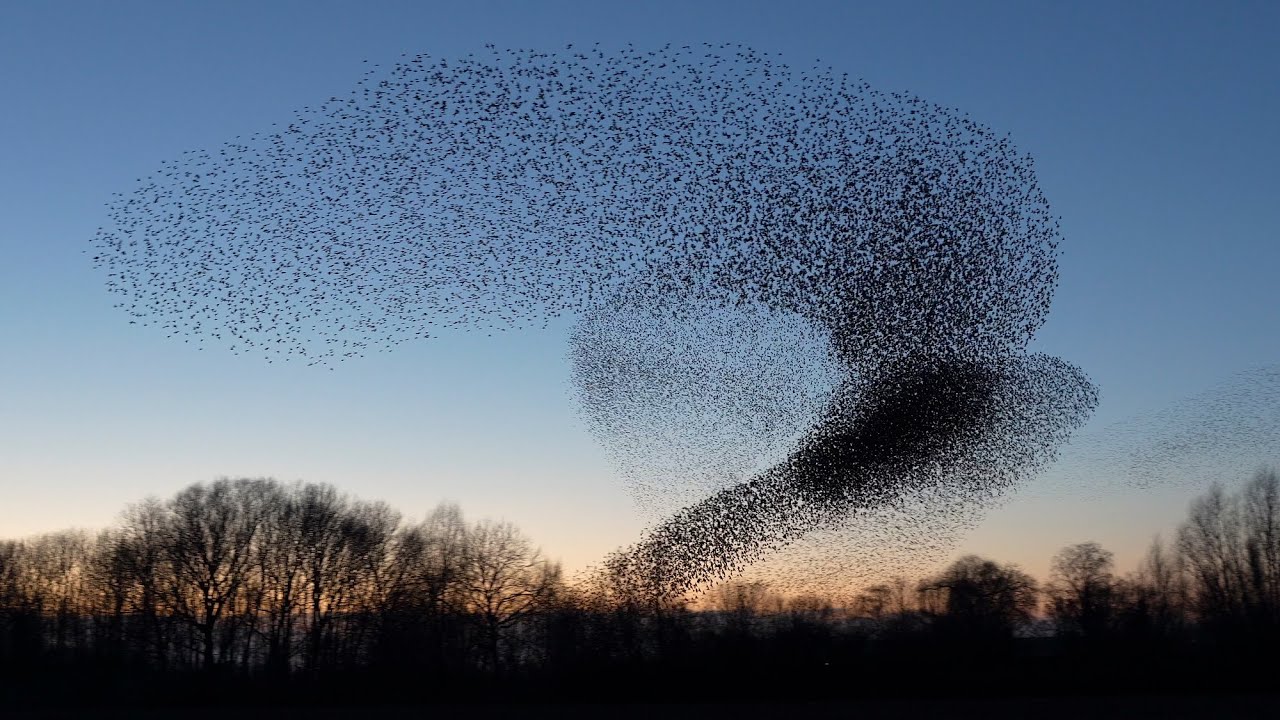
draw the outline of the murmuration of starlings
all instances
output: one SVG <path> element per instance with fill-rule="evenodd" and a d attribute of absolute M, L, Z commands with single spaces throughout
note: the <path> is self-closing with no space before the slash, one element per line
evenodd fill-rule
<path fill-rule="evenodd" d="M 613 586 L 660 599 L 685 595 L 738 572 L 817 528 L 836 527 L 863 512 L 928 497 L 938 519 L 915 527 L 924 534 L 945 528 L 947 502 L 986 503 L 1044 465 L 1097 404 L 1096 391 L 1080 369 L 1027 349 L 1048 311 L 1057 280 L 1060 227 L 1036 181 L 1032 161 L 1000 135 L 955 111 L 903 94 L 881 92 L 828 68 L 795 69 L 768 55 L 735 44 L 606 49 L 598 45 L 549 52 L 490 48 L 458 60 L 406 55 L 389 68 L 374 67 L 348 95 L 327 98 L 270 130 L 176 157 L 109 203 L 109 221 L 92 240 L 92 256 L 130 320 L 188 341 L 324 366 L 456 329 L 489 331 L 542 326 L 563 315 L 575 322 L 569 352 L 576 391 L 589 426 L 634 478 L 644 478 L 652 455 L 627 457 L 635 436 L 671 433 L 673 413 L 733 425 L 731 455 L 742 459 L 789 436 L 772 463 L 678 511 L 605 560 L 598 572 Z M 726 440 L 714 435 L 680 439 L 687 452 L 715 457 Z M 642 493 L 662 493 L 666 475 L 654 471 Z M 732 388 L 703 380 L 731 367 Z"/>

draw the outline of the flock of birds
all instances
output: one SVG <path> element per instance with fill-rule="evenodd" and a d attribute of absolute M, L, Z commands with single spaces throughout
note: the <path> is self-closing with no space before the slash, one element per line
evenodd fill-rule
<path fill-rule="evenodd" d="M 1096 391 L 1078 368 L 1026 349 L 1046 316 L 1057 280 L 1058 226 L 1036 182 L 1032 162 L 996 133 L 953 111 L 904 94 L 882 93 L 828 69 L 800 70 L 736 44 L 606 51 L 598 46 L 554 52 L 489 49 L 459 61 L 408 55 L 390 69 L 372 69 L 350 95 L 305 108 L 284 128 L 183 155 L 111 202 L 110 223 L 94 238 L 94 258 L 133 321 L 234 350 L 327 364 L 456 328 L 491 330 L 543 325 L 563 313 L 578 319 L 569 348 L 575 387 L 586 420 L 651 507 L 689 487 L 688 476 L 705 477 L 708 489 L 603 563 L 610 582 L 668 597 L 686 594 L 760 564 L 782 547 L 897 511 L 921 547 L 964 522 L 956 507 L 984 507 L 1044 464 L 1096 406 Z"/>

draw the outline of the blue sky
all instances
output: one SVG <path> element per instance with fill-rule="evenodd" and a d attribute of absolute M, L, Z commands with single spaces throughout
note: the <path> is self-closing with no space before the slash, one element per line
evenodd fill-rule
<path fill-rule="evenodd" d="M 800 67 L 820 61 L 887 91 L 908 91 L 969 113 L 1035 156 L 1041 184 L 1063 224 L 1060 290 L 1036 347 L 1079 364 L 1101 386 L 1103 403 L 1089 429 L 1096 434 L 1120 419 L 1153 412 L 1241 370 L 1280 360 L 1277 308 L 1280 76 L 1280 7 L 1274 3 L 816 3 L 40 2 L 9 1 L 0 6 L 0 450 L 0 537 L 74 526 L 103 527 L 126 503 L 220 475 L 261 475 L 324 481 L 418 516 L 441 498 L 456 500 L 470 513 L 513 519 L 550 552 L 576 567 L 637 536 L 643 523 L 602 451 L 592 443 L 569 398 L 564 325 L 494 338 L 460 333 L 347 363 L 331 372 L 184 345 L 126 321 L 83 251 L 104 217 L 105 201 L 183 150 L 208 147 L 287 119 L 296 108 L 348 91 L 370 63 L 391 63 L 403 52 L 449 57 L 480 50 L 483 45 L 553 48 L 569 43 L 744 42 Z M 1186 486 L 1106 493 L 1027 492 L 993 513 L 958 547 L 1016 561 L 1039 573 L 1058 546 L 1091 538 L 1112 546 L 1127 563 L 1157 530 L 1174 525 L 1190 496 Z"/>

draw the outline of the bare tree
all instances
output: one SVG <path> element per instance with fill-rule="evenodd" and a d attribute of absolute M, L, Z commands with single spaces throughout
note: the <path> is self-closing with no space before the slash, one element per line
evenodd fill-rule
<path fill-rule="evenodd" d="M 783 598 L 772 590 L 768 583 L 760 581 L 732 580 L 714 586 L 706 592 L 705 601 L 710 609 L 730 615 L 752 617 L 779 611 L 784 604 Z"/>
<path fill-rule="evenodd" d="M 456 603 L 459 609 L 475 618 L 480 627 L 486 664 L 492 669 L 501 668 L 501 651 L 511 630 L 524 620 L 550 605 L 555 598 L 561 582 L 561 570 L 558 563 L 549 562 L 512 523 L 487 521 L 474 524 L 467 533 Z"/>
<path fill-rule="evenodd" d="M 1274 469 L 1260 470 L 1242 491 L 1242 519 L 1251 615 L 1258 622 L 1273 628 L 1280 624 L 1280 479 Z"/>
<path fill-rule="evenodd" d="M 264 488 L 262 496 L 263 522 L 258 533 L 245 609 L 254 616 L 253 631 L 261 640 L 263 646 L 263 664 L 272 673 L 286 673 L 291 669 L 296 653 L 296 638 L 304 591 L 306 540 L 302 531 L 300 497 L 302 493 L 301 483 L 287 486 L 273 484 Z"/>
<path fill-rule="evenodd" d="M 466 647 L 459 610 L 455 608 L 464 565 L 467 524 L 457 504 L 443 503 L 432 510 L 422 522 L 400 528 L 389 541 L 389 554 L 381 585 L 384 591 L 380 599 L 382 609 L 378 640 L 381 653 L 392 662 L 425 661 L 435 668 L 465 665 Z"/>
<path fill-rule="evenodd" d="M 806 593 L 788 598 L 785 603 L 785 610 L 790 616 L 793 622 L 804 622 L 814 624 L 829 624 L 835 613 L 835 604 L 831 598 L 817 593 Z"/>
<path fill-rule="evenodd" d="M 1147 642 L 1170 640 L 1183 629 L 1186 620 L 1187 592 L 1186 577 L 1177 554 L 1165 546 L 1161 539 L 1157 536 L 1134 572 L 1114 585 L 1117 611 L 1123 632 Z"/>
<path fill-rule="evenodd" d="M 226 638 L 220 636 L 226 618 L 233 612 L 249 578 L 254 556 L 255 540 L 264 519 L 262 506 L 258 501 L 264 481 L 220 479 L 208 485 L 193 485 L 179 492 L 167 505 L 165 560 L 171 568 L 172 582 L 165 590 L 174 616 L 187 624 L 195 632 L 195 644 L 201 666 L 209 670 L 219 661 L 219 649 L 227 650 Z"/>
<path fill-rule="evenodd" d="M 1188 518 L 1179 530 L 1177 546 L 1189 572 L 1197 609 L 1203 619 L 1216 622 L 1236 621 L 1243 617 L 1246 603 L 1247 561 L 1240 504 L 1237 497 L 1228 495 L 1220 484 L 1214 484 L 1207 493 L 1193 501 Z"/>
<path fill-rule="evenodd" d="M 870 619 L 879 620 L 892 616 L 900 616 L 913 611 L 916 605 L 915 598 L 915 589 L 905 577 L 897 576 L 885 582 L 869 585 L 853 596 L 850 606 L 855 614 Z"/>
<path fill-rule="evenodd" d="M 764 627 L 770 626 L 785 607 L 785 599 L 779 594 L 772 590 L 768 583 L 761 581 L 732 580 L 710 587 L 704 596 L 703 602 L 709 609 L 715 611 L 731 633 L 740 637 L 758 635 Z"/>
<path fill-rule="evenodd" d="M 885 584 L 874 584 L 864 588 L 854 596 L 851 604 L 853 612 L 860 617 L 876 621 L 880 621 L 891 612 L 891 588 Z"/>
<path fill-rule="evenodd" d="M 32 595 L 26 577 L 27 546 L 17 540 L 0 541 L 0 660 L 30 660 L 41 649 L 42 643 L 37 606 L 40 600 Z"/>
<path fill-rule="evenodd" d="M 1014 565 L 1004 565 L 970 554 L 959 559 L 939 575 L 922 583 L 919 588 L 922 608 L 941 621 L 941 627 L 965 635 L 1000 637 L 1011 636 L 1018 627 L 1029 620 L 1037 605 L 1037 582 Z"/>
<path fill-rule="evenodd" d="M 390 583 L 393 592 L 387 601 L 394 606 L 413 605 L 416 610 L 435 616 L 443 615 L 448 608 L 449 597 L 460 579 L 464 565 L 468 528 L 458 505 L 445 503 L 434 508 L 421 523 L 403 529 L 394 540 L 397 570 L 394 581 Z"/>
<path fill-rule="evenodd" d="M 301 599 L 305 630 L 305 668 L 317 671 L 325 662 L 336 661 L 344 651 L 349 655 L 358 652 L 368 624 L 368 614 L 377 603 L 381 570 L 399 521 L 398 516 L 382 503 L 353 502 L 328 485 L 304 485 L 297 494 L 297 521 L 300 533 L 302 578 Z"/>
<path fill-rule="evenodd" d="M 153 498 L 128 507 L 122 514 L 120 528 L 111 538 L 103 559 L 106 565 L 103 570 L 122 597 L 122 611 L 126 620 L 125 632 L 130 639 L 134 640 L 144 655 L 149 656 L 161 670 L 167 670 L 173 658 L 174 631 L 170 620 L 174 615 L 172 586 L 175 581 L 170 560 L 169 542 L 172 538 L 169 527 L 170 516 L 161 501 Z"/>
<path fill-rule="evenodd" d="M 1052 560 L 1049 583 L 1045 590 L 1049 603 L 1050 613 L 1057 622 L 1059 632 L 1097 638 L 1105 635 L 1112 617 L 1115 585 L 1113 574 L 1114 555 L 1095 542 L 1085 542 L 1063 548 Z"/>
<path fill-rule="evenodd" d="M 271 479 L 224 479 L 187 487 L 168 500 L 151 499 L 125 509 L 118 526 L 94 536 L 71 531 L 0 544 L 0 657 L 35 658 L 46 650 L 67 655 L 92 650 L 104 657 L 144 661 L 159 669 L 238 667 L 248 672 L 264 668 L 286 673 L 300 667 L 311 670 L 365 664 L 380 638 L 403 627 L 402 620 L 432 629 L 427 639 L 442 653 L 448 648 L 463 666 L 473 639 L 483 665 L 496 669 L 515 661 L 520 639 L 533 641 L 540 614 L 554 608 L 562 589 L 560 565 L 549 561 L 510 523 L 484 522 L 469 526 L 455 505 L 441 505 L 417 526 L 403 527 L 399 515 L 385 504 L 352 500 L 329 486 L 298 483 L 285 486 Z"/>
<path fill-rule="evenodd" d="M 41 535 L 27 542 L 25 557 L 25 595 L 34 600 L 36 611 L 46 623 L 48 645 L 54 651 L 63 652 L 85 644 L 85 638 L 80 636 L 87 628 L 86 620 L 92 611 L 87 587 L 90 538 L 83 531 L 69 530 Z"/>
<path fill-rule="evenodd" d="M 339 589 L 329 606 L 342 620 L 342 629 L 334 639 L 335 661 L 341 664 L 353 665 L 361 661 L 374 630 L 375 616 L 386 604 L 391 580 L 398 574 L 392 563 L 394 559 L 392 542 L 400 525 L 400 515 L 383 502 L 353 501 L 340 529 L 345 541 L 334 588 Z"/>

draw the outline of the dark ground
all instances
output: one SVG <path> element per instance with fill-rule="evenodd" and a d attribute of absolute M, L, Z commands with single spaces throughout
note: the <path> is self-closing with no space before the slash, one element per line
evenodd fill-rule
<path fill-rule="evenodd" d="M 878 700 L 837 703 L 685 704 L 560 704 L 426 705 L 415 707 L 381 706 L 348 707 L 331 709 L 271 707 L 243 708 L 193 708 L 36 711 L 10 713 L 0 708 L 0 717 L 7 719 L 103 718 L 107 720 L 179 718 L 186 720 L 271 720 L 362 718 L 395 720 L 413 718 L 465 718 L 472 720 L 507 718 L 631 718 L 651 720 L 728 717 L 737 718 L 958 718 L 963 719 L 1026 718 L 1035 720 L 1125 718 L 1280 718 L 1280 695 L 1233 695 L 1229 696 L 1160 696 L 929 700 Z"/>

